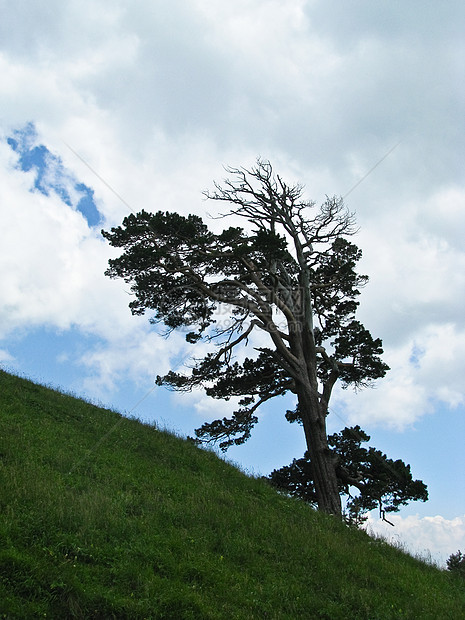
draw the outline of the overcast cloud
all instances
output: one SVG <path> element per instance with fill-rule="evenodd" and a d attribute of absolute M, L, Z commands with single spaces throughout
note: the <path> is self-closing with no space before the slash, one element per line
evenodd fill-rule
<path fill-rule="evenodd" d="M 167 341 L 157 337 L 144 317 L 131 317 L 125 285 L 102 276 L 112 251 L 104 242 L 97 227 L 78 206 L 85 187 L 106 228 L 119 224 L 129 210 L 173 210 L 203 214 L 215 206 L 204 202 L 200 192 L 224 177 L 223 164 L 251 166 L 258 155 L 269 159 L 286 180 L 304 182 L 308 198 L 321 202 L 327 194 L 344 196 L 362 228 L 355 241 L 365 252 L 360 269 L 371 277 L 361 299 L 360 318 L 383 342 L 391 372 L 376 388 L 356 395 L 340 390 L 332 406 L 347 422 L 406 431 L 429 414 L 465 411 L 465 250 L 465 179 L 463 167 L 465 82 L 464 3 L 460 2 L 323 2 L 319 0 L 239 0 L 232 4 L 213 0 L 133 1 L 18 2 L 1 1 L 0 44 L 0 207 L 2 220 L 0 266 L 0 362 L 14 365 L 11 339 L 26 339 L 32 329 L 77 330 L 90 337 L 86 350 L 69 354 L 69 362 L 81 370 L 80 384 L 86 392 L 108 400 L 123 377 L 144 386 L 172 366 L 179 366 L 188 352 L 181 335 Z M 32 123 L 37 132 L 35 145 L 48 149 L 48 195 L 37 189 L 37 169 L 21 170 L 19 154 L 7 141 Z M 55 191 L 58 168 L 71 194 L 67 202 Z M 189 400 L 199 412 L 209 411 L 200 393 Z M 450 528 L 439 516 L 430 527 Z M 459 478 L 458 494 L 465 490 Z"/>

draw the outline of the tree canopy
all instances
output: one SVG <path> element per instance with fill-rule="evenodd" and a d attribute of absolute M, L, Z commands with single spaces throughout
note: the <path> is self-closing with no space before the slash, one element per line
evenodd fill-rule
<path fill-rule="evenodd" d="M 380 451 L 372 447 L 366 448 L 360 444 L 370 441 L 370 437 L 357 425 L 328 436 L 328 444 L 338 459 L 338 465 L 336 471 L 341 495 L 346 497 L 346 517 L 349 522 L 359 524 L 366 519 L 366 513 L 376 508 L 380 510 L 380 515 L 386 522 L 385 513 L 397 512 L 401 506 L 415 500 L 426 501 L 428 497 L 427 488 L 422 481 L 413 479 L 409 465 L 400 460 L 393 461 Z M 271 472 L 269 479 L 275 487 L 293 496 L 298 497 L 311 504 L 317 504 L 311 460 L 311 456 L 307 454 L 302 458 L 293 460 L 291 464 Z M 354 496 L 354 488 L 359 491 Z"/>
<path fill-rule="evenodd" d="M 234 224 L 242 221 L 244 226 L 231 226 L 219 232 L 211 231 L 199 216 L 159 211 L 153 214 L 145 211 L 127 216 L 121 226 L 101 232 L 112 246 L 123 249 L 120 256 L 110 260 L 106 275 L 129 282 L 134 298 L 129 305 L 134 314 L 152 313 L 152 323 L 162 322 L 168 330 L 186 330 L 186 339 L 195 348 L 201 342 L 211 348 L 203 357 L 194 358 L 191 370 L 183 373 L 171 372 L 157 378 L 157 383 L 176 390 L 190 390 L 201 385 L 212 398 L 222 399 L 239 398 L 239 406 L 232 415 L 203 425 L 195 432 L 199 442 L 216 441 L 222 449 L 245 442 L 258 421 L 257 410 L 266 401 L 289 392 L 296 397 L 296 414 L 302 424 L 311 461 L 316 502 L 321 510 L 341 515 L 337 469 L 340 456 L 327 445 L 326 421 L 331 394 L 337 381 L 344 387 L 361 388 L 384 376 L 389 367 L 381 360 L 382 344 L 355 318 L 360 290 L 369 279 L 354 270 L 362 252 L 349 239 L 356 231 L 354 215 L 348 211 L 341 198 L 328 196 L 321 206 L 304 198 L 301 184 L 288 185 L 273 170 L 270 162 L 259 160 L 253 168 L 227 168 L 229 178 L 205 194 L 208 199 L 229 205 L 225 216 L 234 216 Z M 242 356 L 244 346 L 250 354 Z"/>
<path fill-rule="evenodd" d="M 447 566 L 448 570 L 464 578 L 465 578 L 465 554 L 458 550 L 456 554 L 451 554 L 447 560 Z"/>

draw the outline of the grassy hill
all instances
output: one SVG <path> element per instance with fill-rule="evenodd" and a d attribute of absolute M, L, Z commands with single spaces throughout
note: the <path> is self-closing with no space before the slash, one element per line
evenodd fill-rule
<path fill-rule="evenodd" d="M 463 580 L 438 570 L 308 507 L 304 503 L 281 496 L 265 483 L 248 477 L 231 465 L 181 439 L 74 398 L 0 371 L 0 618 L 109 618 L 218 619 L 330 619 L 465 618 L 465 589 Z"/>

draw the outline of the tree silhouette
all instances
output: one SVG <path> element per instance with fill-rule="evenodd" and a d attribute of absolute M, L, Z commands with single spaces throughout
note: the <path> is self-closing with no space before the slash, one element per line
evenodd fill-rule
<path fill-rule="evenodd" d="M 428 497 L 427 488 L 423 482 L 412 478 L 410 467 L 401 460 L 393 461 L 380 451 L 371 447 L 365 448 L 360 445 L 371 439 L 358 425 L 328 436 L 328 444 L 337 460 L 336 474 L 338 479 L 340 495 L 346 496 L 346 518 L 350 523 L 361 524 L 366 518 L 366 513 L 379 507 L 380 515 L 386 521 L 385 512 L 397 512 L 401 506 L 415 500 L 426 501 Z M 296 459 L 289 465 L 273 471 L 268 478 L 272 484 L 279 489 L 304 500 L 311 504 L 316 504 L 317 500 L 313 478 L 313 470 L 310 455 L 306 454 L 302 459 Z M 353 495 L 353 488 L 358 489 L 358 494 Z M 290 415 L 295 418 L 295 411 Z"/>
<path fill-rule="evenodd" d="M 235 226 L 213 233 L 197 215 L 182 216 L 174 212 L 140 213 L 126 217 L 121 226 L 102 233 L 112 246 L 123 249 L 123 254 L 110 261 L 106 274 L 129 282 L 135 298 L 130 304 L 133 314 L 153 313 L 152 322 L 161 322 L 170 330 L 187 329 L 186 340 L 195 346 L 201 341 L 210 345 L 211 350 L 195 361 L 191 371 L 184 374 L 173 372 L 157 379 L 157 383 L 180 391 L 202 386 L 208 395 L 218 399 L 240 398 L 239 407 L 231 416 L 205 424 L 195 432 L 199 442 L 219 441 L 222 449 L 245 442 L 257 421 L 256 410 L 266 401 L 289 392 L 295 395 L 312 465 L 312 476 L 318 508 L 340 516 L 341 510 L 337 472 L 338 458 L 328 445 L 326 422 L 329 402 L 335 383 L 360 388 L 385 375 L 389 367 L 381 360 L 382 346 L 355 317 L 360 289 L 367 281 L 367 277 L 356 273 L 355 267 L 362 253 L 348 238 L 356 232 L 354 217 L 338 197 L 327 198 L 321 206 L 303 199 L 303 188 L 300 184 L 289 185 L 273 172 L 270 162 L 259 160 L 253 168 L 227 168 L 230 178 L 205 194 L 208 199 L 229 205 L 228 215 L 243 219 L 247 229 Z M 236 354 L 249 344 L 250 356 L 239 361 Z"/>

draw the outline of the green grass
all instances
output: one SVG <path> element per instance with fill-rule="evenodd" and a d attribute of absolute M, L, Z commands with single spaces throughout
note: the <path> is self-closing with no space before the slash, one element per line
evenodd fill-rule
<path fill-rule="evenodd" d="M 0 618 L 63 618 L 262 619 L 430 619 L 465 618 L 465 582 L 418 560 L 308 507 L 302 502 L 281 496 L 264 482 L 249 477 L 221 459 L 177 437 L 74 398 L 0 371 Z"/>

